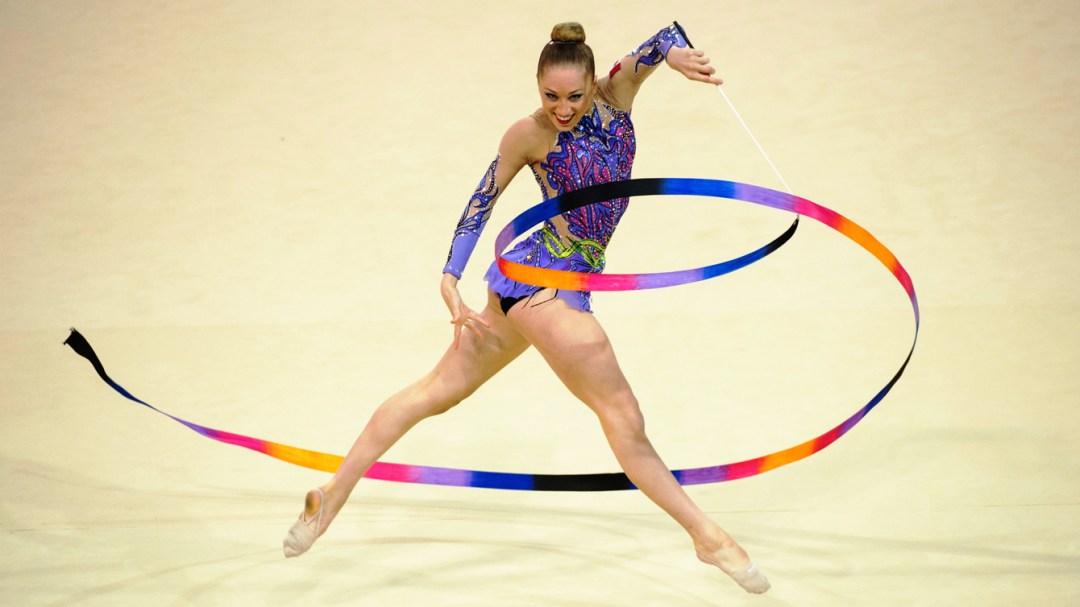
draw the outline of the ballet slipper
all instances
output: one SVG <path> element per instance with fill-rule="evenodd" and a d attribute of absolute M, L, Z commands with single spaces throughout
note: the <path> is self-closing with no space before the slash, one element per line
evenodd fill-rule
<path fill-rule="evenodd" d="M 715 554 L 709 554 L 699 550 L 698 558 L 703 562 L 717 567 L 735 581 L 747 592 L 757 594 L 763 594 L 771 588 L 771 584 L 763 573 L 752 561 L 748 561 L 744 566 L 730 569 L 721 564 L 721 559 Z"/>
<path fill-rule="evenodd" d="M 296 557 L 308 551 L 321 533 L 323 516 L 326 500 L 325 495 L 319 487 L 308 492 L 305 499 L 306 504 L 298 519 L 289 530 L 283 541 L 283 549 L 285 557 L 289 558 Z M 309 518 L 305 518 L 305 513 L 309 510 L 312 500 L 317 495 L 319 499 L 319 504 L 315 513 Z"/>
<path fill-rule="evenodd" d="M 761 570 L 760 571 L 752 561 L 746 567 L 734 572 L 725 572 L 745 590 L 748 592 L 756 594 L 762 594 L 769 590 L 771 585 L 766 577 Z"/>

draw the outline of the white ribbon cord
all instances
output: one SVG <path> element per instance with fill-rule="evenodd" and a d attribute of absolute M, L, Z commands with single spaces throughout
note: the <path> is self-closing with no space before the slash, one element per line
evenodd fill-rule
<path fill-rule="evenodd" d="M 789 194 L 794 195 L 792 190 L 771 160 L 746 123 L 736 109 L 724 91 L 722 86 L 718 85 L 717 89 L 729 106 L 732 111 L 776 175 Z"/>

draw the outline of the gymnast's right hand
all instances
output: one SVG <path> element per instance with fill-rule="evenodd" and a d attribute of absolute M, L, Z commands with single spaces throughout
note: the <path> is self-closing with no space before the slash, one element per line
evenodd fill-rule
<path fill-rule="evenodd" d="M 490 329 L 490 324 L 482 316 L 471 309 L 463 302 L 457 288 L 458 279 L 450 274 L 444 273 L 440 288 L 441 294 L 452 316 L 451 322 L 454 326 L 454 335 L 453 348 L 458 349 L 460 342 L 460 337 L 463 327 L 469 328 L 479 339 L 483 339 L 483 334 L 478 327 L 478 324 Z"/>

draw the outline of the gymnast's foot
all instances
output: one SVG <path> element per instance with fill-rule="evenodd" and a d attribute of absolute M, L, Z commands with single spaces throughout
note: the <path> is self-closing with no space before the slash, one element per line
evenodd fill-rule
<path fill-rule="evenodd" d="M 746 552 L 729 536 L 725 533 L 719 541 L 709 542 L 708 548 L 703 544 L 695 543 L 698 558 L 703 562 L 717 567 L 729 576 L 745 590 L 750 593 L 761 594 L 765 593 L 771 586 L 764 573 L 751 562 Z"/>
<path fill-rule="evenodd" d="M 289 530 L 283 541 L 283 549 L 285 557 L 296 557 L 308 551 L 319 536 L 324 532 L 336 513 L 329 512 L 326 494 L 322 488 L 317 488 L 308 492 L 305 499 L 305 507 L 298 519 Z"/>

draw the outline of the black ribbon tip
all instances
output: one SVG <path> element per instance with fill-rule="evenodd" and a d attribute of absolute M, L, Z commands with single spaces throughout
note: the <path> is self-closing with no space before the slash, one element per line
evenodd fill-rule
<path fill-rule="evenodd" d="M 100 360 L 89 343 L 81 333 L 73 327 L 70 329 L 71 333 L 62 344 L 68 346 L 78 354 L 91 362 L 99 376 L 107 382 L 112 384 L 112 380 L 108 376 Z"/>

